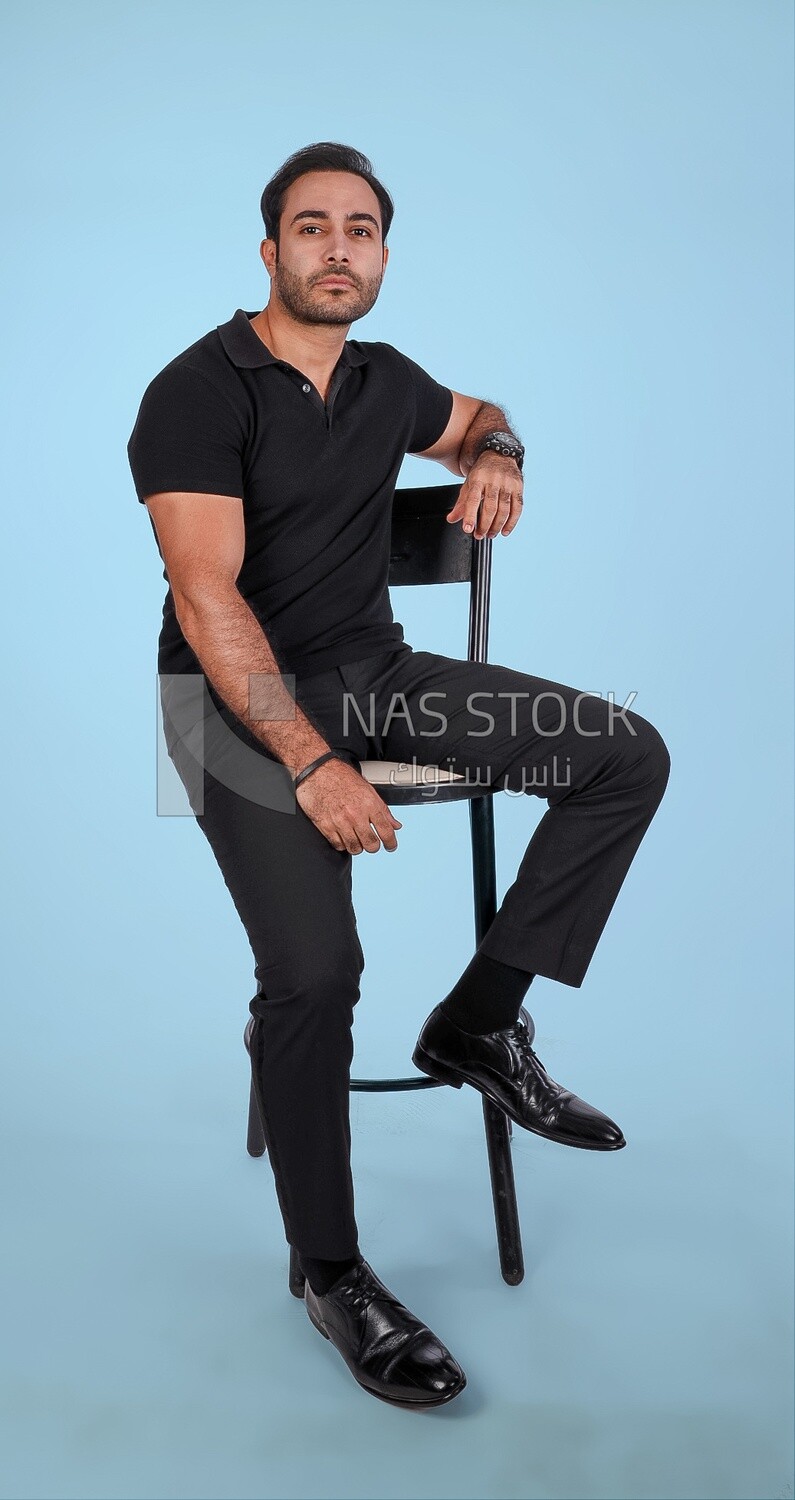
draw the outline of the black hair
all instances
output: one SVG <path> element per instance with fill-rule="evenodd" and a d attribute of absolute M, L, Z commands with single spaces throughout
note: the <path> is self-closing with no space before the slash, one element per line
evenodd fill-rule
<path fill-rule="evenodd" d="M 269 181 L 262 194 L 260 206 L 267 237 L 275 240 L 278 248 L 279 225 L 286 191 L 300 176 L 313 171 L 327 171 L 348 172 L 362 177 L 369 184 L 379 201 L 382 223 L 382 244 L 385 243 L 394 213 L 394 203 L 388 191 L 374 175 L 372 163 L 366 156 L 352 147 L 332 142 L 320 142 L 301 148 L 288 158 Z"/>

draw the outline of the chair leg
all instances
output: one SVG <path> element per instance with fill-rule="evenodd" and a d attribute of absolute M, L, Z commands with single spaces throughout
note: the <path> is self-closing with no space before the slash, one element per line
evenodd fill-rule
<path fill-rule="evenodd" d="M 250 1087 L 247 1133 L 247 1152 L 253 1157 L 261 1157 L 266 1152 L 266 1143 L 259 1109 L 256 1098 L 252 1076 Z M 250 1017 L 244 1030 L 243 1039 L 247 1054 L 250 1056 L 250 1040 L 254 1017 Z"/>
<path fill-rule="evenodd" d="M 260 1157 L 265 1154 L 266 1144 L 259 1110 L 252 1080 L 250 1088 L 247 1135 L 247 1150 L 249 1155 L 253 1157 Z"/>
<path fill-rule="evenodd" d="M 469 802 L 473 869 L 476 944 L 479 944 L 495 917 L 497 908 L 496 889 L 496 867 L 493 800 L 491 796 L 473 799 Z"/>
<path fill-rule="evenodd" d="M 301 1270 L 297 1252 L 291 1244 L 290 1249 L 288 1280 L 289 1279 L 289 1291 L 295 1296 L 304 1299 L 305 1278 Z"/>
<path fill-rule="evenodd" d="M 512 1124 L 507 1115 L 490 1101 L 483 1098 L 484 1120 L 501 1272 L 504 1279 L 509 1285 L 518 1285 L 524 1278 L 524 1264 L 511 1149 Z M 493 797 L 475 798 L 469 802 L 472 850 L 476 944 L 480 943 L 496 914 L 496 869 Z"/>
<path fill-rule="evenodd" d="M 504 1280 L 510 1285 L 520 1285 L 524 1276 L 524 1264 L 511 1150 L 510 1121 L 504 1112 L 485 1097 L 482 1102 L 501 1272 Z"/>
<path fill-rule="evenodd" d="M 247 1138 L 247 1150 L 252 1157 L 260 1157 L 267 1151 L 261 1116 L 258 1105 L 252 1076 L 250 1088 Z M 305 1280 L 295 1248 L 291 1244 L 289 1258 L 288 1282 L 289 1290 L 294 1296 L 303 1300 L 304 1296 Z M 250 1041 L 253 1019 L 250 1018 L 246 1026 L 243 1038 L 247 1053 L 250 1055 Z"/>

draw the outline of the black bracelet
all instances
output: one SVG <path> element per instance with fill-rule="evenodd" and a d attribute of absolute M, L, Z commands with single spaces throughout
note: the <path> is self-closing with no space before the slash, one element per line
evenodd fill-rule
<path fill-rule="evenodd" d="M 340 758 L 335 750 L 330 750 L 316 759 L 303 769 L 294 779 L 293 783 L 294 789 L 320 765 L 332 758 Z"/>

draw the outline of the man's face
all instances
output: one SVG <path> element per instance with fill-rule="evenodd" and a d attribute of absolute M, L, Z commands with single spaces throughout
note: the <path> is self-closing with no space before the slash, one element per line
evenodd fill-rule
<path fill-rule="evenodd" d="M 389 252 L 381 243 L 381 212 L 377 196 L 363 178 L 351 173 L 313 171 L 297 179 L 286 192 L 280 221 L 278 255 L 274 240 L 263 240 L 261 253 L 272 279 L 272 290 L 295 320 L 301 323 L 347 325 L 365 315 L 373 306 L 378 296 Z M 345 279 L 337 284 L 323 284 L 334 276 Z"/>

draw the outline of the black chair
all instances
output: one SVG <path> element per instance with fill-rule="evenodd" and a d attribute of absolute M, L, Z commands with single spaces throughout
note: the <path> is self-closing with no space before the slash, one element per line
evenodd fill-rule
<path fill-rule="evenodd" d="M 487 661 L 492 541 L 465 534 L 460 524 L 450 526 L 445 518 L 456 502 L 461 486 L 457 484 L 399 489 L 393 499 L 389 586 L 469 582 L 470 590 L 468 660 Z M 473 872 L 475 935 L 477 946 L 493 920 L 497 910 L 493 794 L 498 789 L 475 785 L 464 776 L 434 766 L 382 761 L 363 761 L 362 773 L 389 805 L 424 805 L 461 800 L 469 801 Z M 511 1120 L 485 1097 L 482 1101 L 501 1273 L 507 1284 L 518 1285 L 524 1277 L 524 1267 L 511 1152 Z M 351 1079 L 350 1089 L 371 1092 L 396 1091 L 447 1086 L 417 1073 L 412 1077 L 383 1079 Z M 247 1150 L 254 1158 L 265 1154 L 265 1142 L 252 1080 L 249 1105 Z M 294 1249 L 290 1251 L 289 1288 L 296 1296 L 303 1297 L 304 1281 Z M 531 1016 L 522 1008 L 532 1041 L 534 1030 Z M 250 1018 L 243 1037 L 247 1050 L 252 1022 Z"/>

